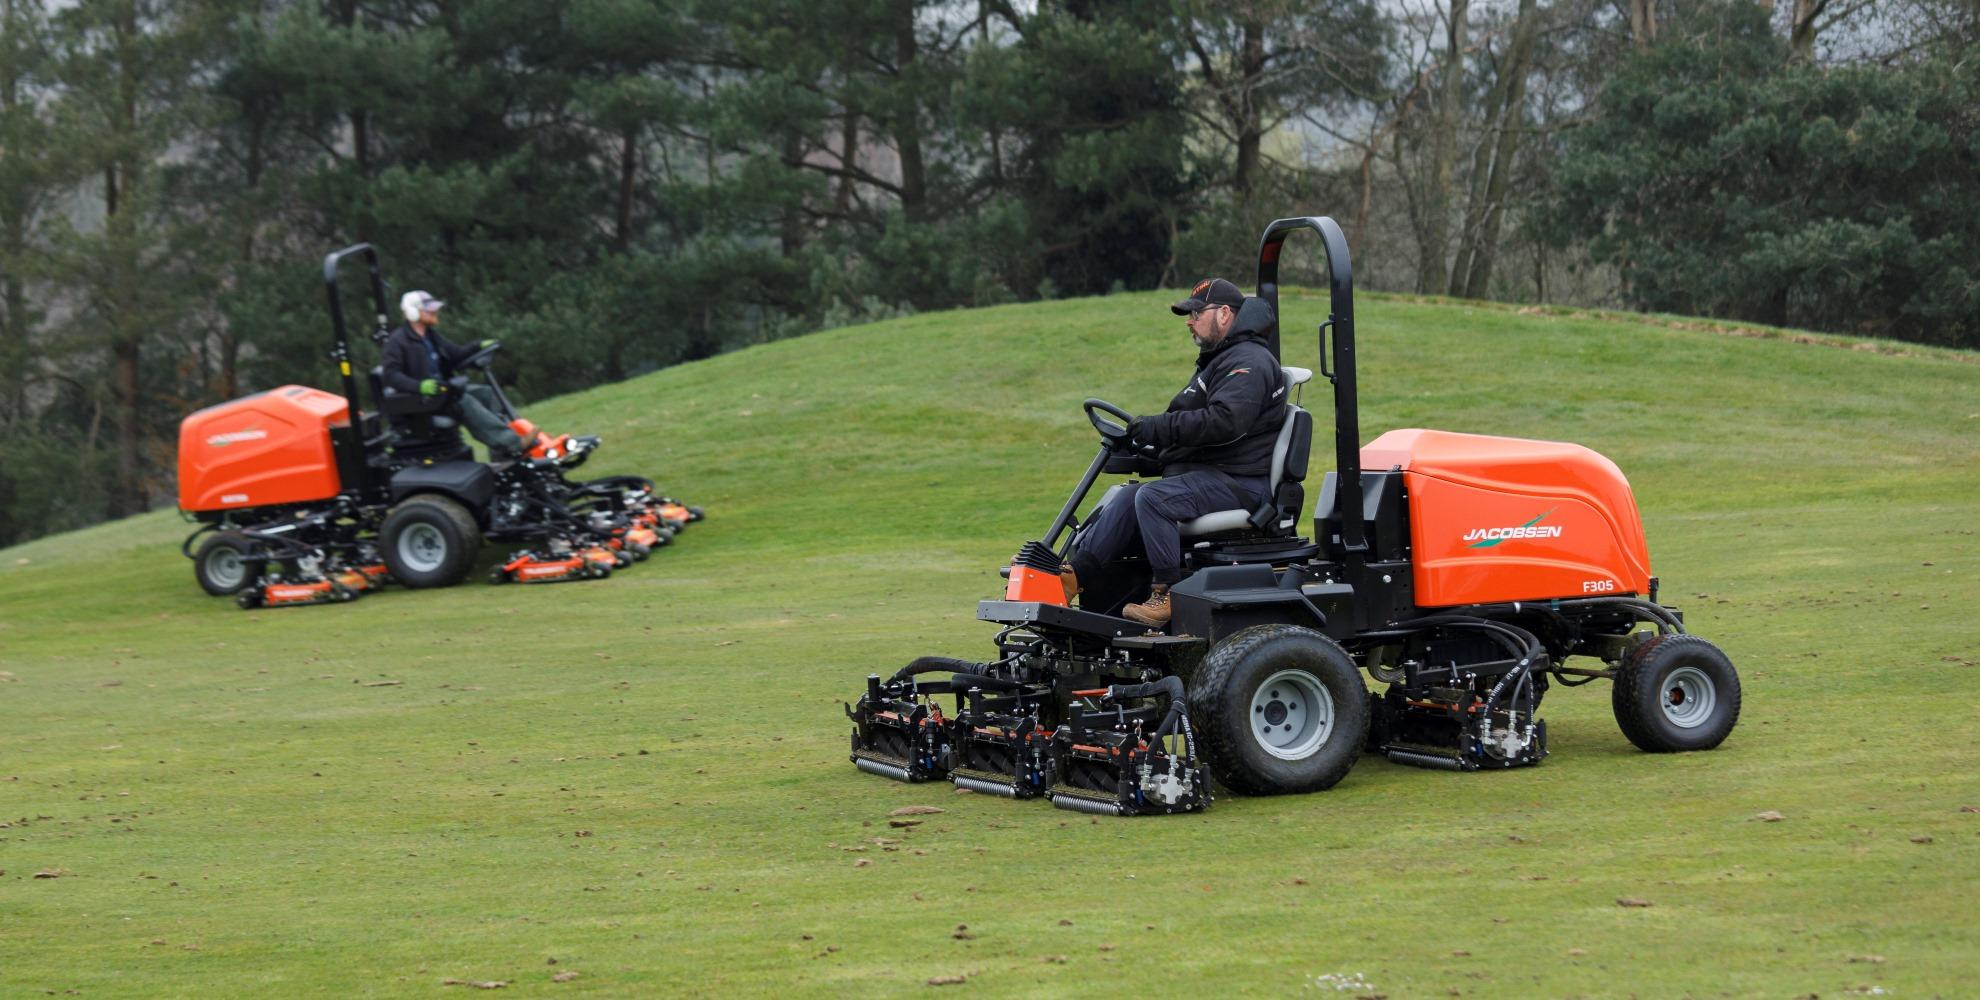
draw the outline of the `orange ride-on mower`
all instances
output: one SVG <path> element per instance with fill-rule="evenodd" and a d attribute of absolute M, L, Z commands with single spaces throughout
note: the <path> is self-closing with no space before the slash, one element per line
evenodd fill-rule
<path fill-rule="evenodd" d="M 484 540 L 520 543 L 548 558 L 587 552 L 584 565 L 625 566 L 667 541 L 687 519 L 664 521 L 668 502 L 647 478 L 623 476 L 583 482 L 568 477 L 598 447 L 598 438 L 542 435 L 515 413 L 488 365 L 498 344 L 463 360 L 461 370 L 479 372 L 513 425 L 538 434 L 530 456 L 492 464 L 476 462 L 448 408 L 467 380 L 459 375 L 438 396 L 405 395 L 388 389 L 377 366 L 368 371 L 372 411 L 363 410 L 337 275 L 342 262 L 358 256 L 367 264 L 375 343 L 388 337 L 392 319 L 376 250 L 364 243 L 328 255 L 322 263 L 342 395 L 303 386 L 285 386 L 199 411 L 182 421 L 179 454 L 180 507 L 202 525 L 182 547 L 208 593 L 233 594 L 277 577 L 257 567 L 278 567 L 284 594 L 303 599 L 297 573 L 317 575 L 306 583 L 339 583 L 335 573 L 383 562 L 393 580 L 413 588 L 451 585 L 470 572 Z M 316 550 L 327 560 L 308 572 L 297 568 Z M 275 603 L 268 591 L 260 603 Z"/>
<path fill-rule="evenodd" d="M 1716 748 L 1737 724 L 1742 690 L 1732 662 L 1712 643 L 1687 633 L 1681 612 L 1661 604 L 1633 494 L 1611 461 L 1579 445 L 1416 429 L 1394 430 L 1359 445 L 1351 268 L 1345 239 L 1333 219 L 1313 217 L 1274 221 L 1261 238 L 1257 295 L 1242 305 L 1280 356 L 1276 321 L 1278 265 L 1287 236 L 1307 229 L 1321 236 L 1329 268 L 1333 312 L 1318 329 L 1320 372 L 1333 386 L 1336 471 L 1324 476 L 1310 538 L 1299 536 L 1312 418 L 1296 401 L 1286 405 L 1270 478 L 1271 492 L 1256 509 L 1215 512 L 1183 524 L 1185 577 L 1170 590 L 1172 620 L 1158 631 L 1121 617 L 1122 607 L 1148 593 L 1150 571 L 1139 553 L 1116 560 L 1068 601 L 1059 576 L 1083 523 L 1075 515 L 1102 474 L 1133 474 L 1149 465 L 1127 440 L 1128 413 L 1095 398 L 1084 403 L 1101 448 L 1041 540 L 1027 541 L 1010 567 L 1004 598 L 979 603 L 978 618 L 998 626 L 995 657 L 982 662 L 922 657 L 889 677 L 869 675 L 865 695 L 850 707 L 853 761 L 861 770 L 904 781 L 939 780 L 1013 798 L 1045 797 L 1062 808 L 1119 815 L 1201 810 L 1212 798 L 1200 766 L 1231 791 L 1249 794 L 1308 792 L 1334 787 L 1365 751 L 1405 764 L 1461 771 L 1535 765 L 1547 755 L 1547 727 L 1536 713 L 1551 683 L 1571 687 L 1611 679 L 1614 718 L 1629 741 L 1652 753 Z M 1312 371 L 1286 367 L 1289 385 L 1308 381 Z M 1094 510 L 1120 496 L 1117 486 L 1102 495 Z"/>

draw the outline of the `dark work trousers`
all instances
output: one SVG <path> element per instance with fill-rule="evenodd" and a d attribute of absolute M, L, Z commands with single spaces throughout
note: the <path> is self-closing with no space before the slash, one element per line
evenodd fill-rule
<path fill-rule="evenodd" d="M 524 444 L 521 438 L 498 413 L 499 403 L 493 390 L 485 384 L 475 383 L 467 385 L 464 393 L 457 401 L 457 407 L 463 422 L 474 437 L 490 448 L 491 458 L 500 459 L 512 458 L 521 451 Z"/>
<path fill-rule="evenodd" d="M 1070 560 L 1076 572 L 1096 579 L 1102 566 L 1130 551 L 1138 533 L 1150 566 L 1152 583 L 1168 585 L 1178 582 L 1181 575 L 1181 546 L 1179 523 L 1216 511 L 1238 509 L 1250 512 L 1269 491 L 1269 478 L 1233 476 L 1229 479 L 1248 492 L 1246 496 L 1235 496 L 1222 476 L 1202 471 L 1126 486 L 1085 526 Z"/>

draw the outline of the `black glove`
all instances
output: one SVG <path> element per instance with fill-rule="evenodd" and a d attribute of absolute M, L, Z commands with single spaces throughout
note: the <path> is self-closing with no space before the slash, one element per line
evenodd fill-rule
<path fill-rule="evenodd" d="M 1127 434 L 1126 439 L 1131 448 L 1138 445 L 1144 423 L 1143 418 L 1137 417 L 1130 420 L 1127 425 Z"/>

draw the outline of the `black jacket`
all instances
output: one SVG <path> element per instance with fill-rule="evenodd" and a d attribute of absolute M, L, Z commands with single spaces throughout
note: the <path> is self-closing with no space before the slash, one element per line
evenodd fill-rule
<path fill-rule="evenodd" d="M 420 382 L 427 378 L 444 379 L 452 375 L 455 366 L 478 350 L 477 346 L 451 344 L 434 328 L 427 329 L 424 340 L 433 346 L 441 364 L 436 371 L 420 337 L 412 331 L 409 325 L 401 325 L 388 336 L 381 351 L 382 378 L 388 388 L 404 393 L 418 394 Z"/>
<path fill-rule="evenodd" d="M 1262 300 L 1252 299 L 1241 309 L 1229 335 L 1216 348 L 1200 353 L 1189 383 L 1173 398 L 1165 413 L 1141 418 L 1134 429 L 1137 442 L 1157 447 L 1164 477 L 1210 468 L 1234 476 L 1268 476 L 1276 440 L 1285 418 L 1287 379 L 1264 338 L 1274 324 L 1271 310 Z"/>

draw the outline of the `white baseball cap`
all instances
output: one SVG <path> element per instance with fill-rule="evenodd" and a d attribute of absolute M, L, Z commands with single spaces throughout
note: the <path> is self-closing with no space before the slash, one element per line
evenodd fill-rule
<path fill-rule="evenodd" d="M 437 311 L 445 306 L 445 302 L 423 290 L 415 290 L 405 293 L 400 300 L 402 313 L 408 321 L 416 320 L 422 311 Z"/>

